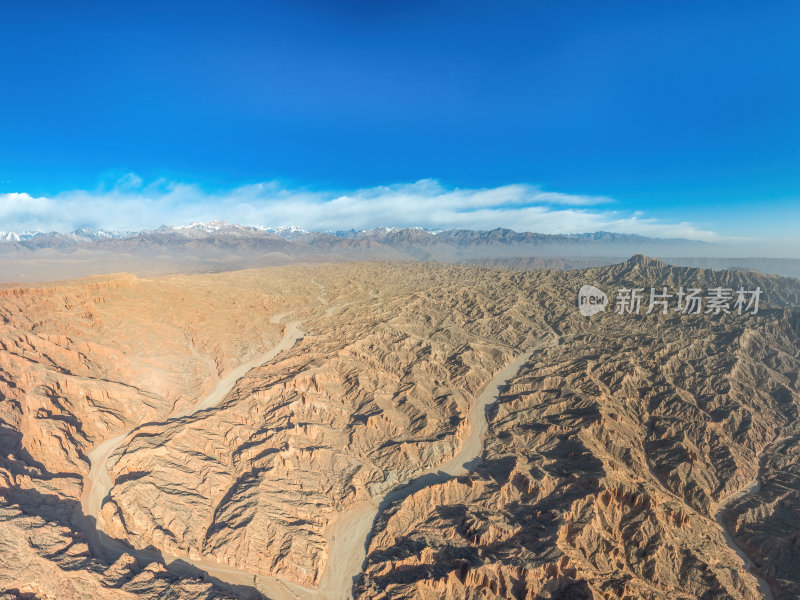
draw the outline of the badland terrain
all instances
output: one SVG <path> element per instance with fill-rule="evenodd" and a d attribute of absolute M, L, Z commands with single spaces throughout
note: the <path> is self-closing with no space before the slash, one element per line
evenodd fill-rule
<path fill-rule="evenodd" d="M 6 284 L 0 291 L 0 598 L 272 598 L 759 599 L 800 598 L 800 281 L 756 272 L 673 266 L 642 255 L 616 264 L 573 270 L 388 261 L 299 264 L 222 272 L 162 275 L 115 274 L 43 284 Z M 760 289 L 759 310 L 688 313 L 673 309 L 614 311 L 618 289 Z M 607 310 L 587 318 L 578 311 L 577 291 L 588 283 L 609 294 Z"/>

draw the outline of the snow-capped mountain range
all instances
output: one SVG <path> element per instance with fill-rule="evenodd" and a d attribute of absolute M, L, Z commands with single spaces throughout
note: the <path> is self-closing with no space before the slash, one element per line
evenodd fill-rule
<path fill-rule="evenodd" d="M 515 242 L 519 243 L 567 241 L 582 242 L 598 241 L 607 242 L 623 242 L 668 241 L 661 238 L 650 238 L 633 234 L 602 232 L 571 234 L 546 234 L 526 232 L 520 233 L 501 228 L 488 231 L 427 229 L 422 227 L 392 227 L 386 226 L 363 230 L 309 231 L 296 226 L 267 227 L 231 224 L 225 221 L 208 221 L 175 226 L 162 226 L 157 229 L 139 231 L 98 229 L 82 227 L 70 232 L 46 232 L 42 231 L 0 232 L 0 242 L 26 242 L 43 236 L 81 242 L 95 242 L 105 240 L 117 240 L 155 235 L 172 234 L 190 237 L 222 235 L 249 235 L 270 234 L 289 240 L 321 236 L 329 236 L 346 239 L 364 239 L 400 241 L 406 242 L 428 240 L 437 237 L 437 241 L 462 242 L 474 241 Z M 673 241 L 688 242 L 688 240 L 677 240 Z"/>
<path fill-rule="evenodd" d="M 515 268 L 578 268 L 611 264 L 635 254 L 665 257 L 698 257 L 692 266 L 751 268 L 795 277 L 800 276 L 800 266 L 794 262 L 760 262 L 756 259 L 700 260 L 715 255 L 715 244 L 681 239 L 663 239 L 623 233 L 597 232 L 574 234 L 543 234 L 499 228 L 487 231 L 461 230 L 432 230 L 420 227 L 387 227 L 320 232 L 293 226 L 244 226 L 217 220 L 139 231 L 111 230 L 83 227 L 67 233 L 35 231 L 0 232 L 0 281 L 53 279 L 91 275 L 103 272 L 181 272 L 185 270 L 220 270 L 308 262 L 368 261 L 377 260 L 467 262 Z"/>

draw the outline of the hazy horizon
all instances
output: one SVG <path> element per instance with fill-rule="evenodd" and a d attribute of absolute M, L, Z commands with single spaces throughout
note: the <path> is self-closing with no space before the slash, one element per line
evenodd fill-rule
<path fill-rule="evenodd" d="M 658 219 L 643 212 L 622 209 L 614 199 L 603 196 L 587 196 L 548 191 L 532 185 L 518 184 L 487 188 L 466 189 L 447 187 L 435 180 L 344 191 L 318 191 L 284 186 L 277 182 L 251 184 L 230 189 L 205 190 L 199 185 L 160 180 L 147 183 L 132 172 L 91 190 L 72 190 L 49 196 L 38 196 L 17 192 L 0 194 L 0 230 L 4 232 L 71 232 L 84 227 L 99 230 L 131 232 L 217 221 L 265 228 L 298 227 L 307 231 L 371 230 L 381 227 L 404 228 L 418 227 L 430 230 L 464 229 L 486 231 L 498 228 L 545 234 L 582 234 L 600 232 L 635 235 L 661 239 L 678 239 L 704 243 L 677 254 L 683 256 L 800 258 L 800 241 L 790 236 L 723 235 L 711 229 L 702 229 L 688 221 Z"/>

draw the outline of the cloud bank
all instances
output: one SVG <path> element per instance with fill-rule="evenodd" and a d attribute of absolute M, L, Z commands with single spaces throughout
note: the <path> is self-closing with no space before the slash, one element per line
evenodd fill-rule
<path fill-rule="evenodd" d="M 315 191 L 286 187 L 277 182 L 251 184 L 220 191 L 208 191 L 194 184 L 160 180 L 147 184 L 135 174 L 129 174 L 116 181 L 114 185 L 93 190 L 71 190 L 47 197 L 36 197 L 23 192 L 0 194 L 0 231 L 71 231 L 81 227 L 130 231 L 156 228 L 162 225 L 180 225 L 198 221 L 225 220 L 232 223 L 267 227 L 296 226 L 309 230 L 330 231 L 345 229 L 367 229 L 380 226 L 407 227 L 419 226 L 434 229 L 461 228 L 483 230 L 499 227 L 543 233 L 578 233 L 600 231 L 637 234 L 654 237 L 717 241 L 720 236 L 686 222 L 669 223 L 650 218 L 639 212 L 622 212 L 613 208 L 614 201 L 607 197 L 574 195 L 542 190 L 535 186 L 519 184 L 477 189 L 447 188 L 435 180 L 422 180 L 414 183 L 372 187 L 345 192 Z"/>

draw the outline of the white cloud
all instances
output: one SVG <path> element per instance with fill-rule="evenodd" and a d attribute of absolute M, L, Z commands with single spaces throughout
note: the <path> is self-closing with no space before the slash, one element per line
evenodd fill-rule
<path fill-rule="evenodd" d="M 82 226 L 110 229 L 135 230 L 200 221 L 225 220 L 234 223 L 275 227 L 295 225 L 311 230 L 363 229 L 381 226 L 420 226 L 439 229 L 462 228 L 485 230 L 500 227 L 544 233 L 573 233 L 601 231 L 714 241 L 720 239 L 714 232 L 701 229 L 688 222 L 667 223 L 636 213 L 612 210 L 613 200 L 600 196 L 584 196 L 545 191 L 530 185 L 519 184 L 477 189 L 447 188 L 435 180 L 426 179 L 414 183 L 372 187 L 345 192 L 314 191 L 288 188 L 276 182 L 250 184 L 223 191 L 206 191 L 196 185 L 162 180 L 146 183 L 132 172 L 118 179 L 114 185 L 92 191 L 80 190 L 67 191 L 48 197 L 34 197 L 25 193 L 0 193 L 0 231 L 45 230 L 70 231 Z"/>

